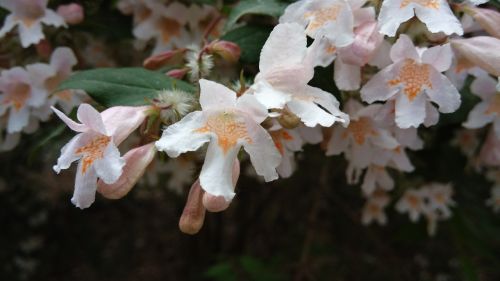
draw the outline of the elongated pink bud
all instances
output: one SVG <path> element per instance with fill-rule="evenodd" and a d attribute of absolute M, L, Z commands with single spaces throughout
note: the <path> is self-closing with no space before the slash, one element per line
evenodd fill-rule
<path fill-rule="evenodd" d="M 184 59 L 184 55 L 187 50 L 186 48 L 181 48 L 179 49 L 171 50 L 149 57 L 143 62 L 143 66 L 147 69 L 154 70 L 166 65 L 176 65 L 182 63 L 183 59 Z"/>
<path fill-rule="evenodd" d="M 355 29 L 355 35 L 354 42 L 350 45 L 346 47 L 339 49 L 339 55 L 344 63 L 362 66 L 369 62 L 374 56 L 375 52 L 383 41 L 383 35 L 378 32 L 377 21 L 370 21 L 372 22 L 367 22 L 359 26 Z"/>
<path fill-rule="evenodd" d="M 188 73 L 189 69 L 187 68 L 183 68 L 179 69 L 173 69 L 167 72 L 166 75 L 173 78 L 180 79 L 181 79 Z"/>
<path fill-rule="evenodd" d="M 500 76 L 500 39 L 487 36 L 478 36 L 473 38 L 451 40 L 451 45 L 454 51 L 471 63 L 482 68 L 486 71 L 495 76 Z"/>
<path fill-rule="evenodd" d="M 467 7 L 468 11 L 470 11 L 472 16 L 479 24 L 483 29 L 491 35 L 497 38 L 500 38 L 500 13 L 492 9 L 488 9 L 473 7 Z"/>
<path fill-rule="evenodd" d="M 135 148 L 126 153 L 124 156 L 126 163 L 123 169 L 123 173 L 115 183 L 111 184 L 107 184 L 100 180 L 98 182 L 98 192 L 108 199 L 120 199 L 126 195 L 143 175 L 149 165 L 154 158 L 156 151 L 154 144 L 154 142 Z"/>
<path fill-rule="evenodd" d="M 221 57 L 225 60 L 229 62 L 234 63 L 238 61 L 240 57 L 241 53 L 241 51 L 240 47 L 236 44 L 232 42 L 221 40 L 217 40 L 212 42 L 206 47 L 206 49 L 208 53 L 217 55 Z"/>
<path fill-rule="evenodd" d="M 71 25 L 73 25 L 81 23 L 84 19 L 84 11 L 82 6 L 78 4 L 74 3 L 70 3 L 72 4 L 62 5 L 58 6 L 57 11 L 58 14 L 64 18 L 65 22 Z"/>
<path fill-rule="evenodd" d="M 180 219 L 179 223 L 179 227 L 182 232 L 188 234 L 193 235 L 199 232 L 203 225 L 206 211 L 202 203 L 202 199 L 204 192 L 201 187 L 199 179 L 191 186 L 188 196 L 187 201 Z"/>
<path fill-rule="evenodd" d="M 224 197 L 222 196 L 215 196 L 208 193 L 205 193 L 203 197 L 203 204 L 206 209 L 210 212 L 220 212 L 226 210 L 229 206 L 231 202 L 232 201 L 226 201 Z M 240 164 L 238 159 L 237 158 L 234 162 L 233 167 L 233 171 L 232 178 L 233 186 L 236 186 L 240 173 Z"/>

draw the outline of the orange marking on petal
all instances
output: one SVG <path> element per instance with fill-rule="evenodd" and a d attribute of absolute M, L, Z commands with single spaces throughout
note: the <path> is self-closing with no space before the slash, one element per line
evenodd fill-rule
<path fill-rule="evenodd" d="M 346 132 L 343 134 L 347 134 L 347 133 L 351 134 L 355 142 L 360 145 L 364 144 L 365 141 L 368 136 L 375 136 L 378 134 L 373 128 L 370 120 L 366 117 L 362 117 L 357 120 L 352 120 L 349 125 Z"/>
<path fill-rule="evenodd" d="M 413 3 L 415 3 L 421 6 L 432 9 L 439 9 L 440 5 L 439 0 L 403 0 L 401 3 L 400 8 L 404 8 L 410 4 Z"/>
<path fill-rule="evenodd" d="M 432 89 L 432 84 L 430 80 L 430 68 L 428 64 L 420 64 L 416 62 L 412 59 L 405 59 L 404 63 L 400 70 L 397 78 L 387 82 L 389 86 L 396 86 L 401 84 L 405 84 L 403 90 L 406 95 L 411 102 L 417 95 L 421 93 L 424 87 Z"/>
<path fill-rule="evenodd" d="M 241 120 L 237 120 L 237 116 L 230 112 L 224 112 L 217 114 L 215 114 L 209 117 L 205 125 L 198 129 L 194 130 L 194 132 L 201 133 L 213 133 L 217 136 L 218 144 L 222 149 L 224 153 L 227 153 L 230 149 L 236 145 L 239 140 L 243 140 L 248 143 L 252 143 L 252 140 L 248 134 L 247 128 L 245 123 Z"/>
<path fill-rule="evenodd" d="M 75 155 L 82 155 L 82 173 L 84 174 L 93 163 L 95 160 L 103 158 L 105 149 L 111 140 L 111 137 L 107 136 L 96 136 L 91 142 L 86 145 L 79 148 L 75 151 Z"/>
<path fill-rule="evenodd" d="M 5 94 L 6 96 L 3 102 L 5 104 L 12 104 L 17 112 L 18 111 L 25 105 L 26 101 L 30 98 L 31 94 L 31 88 L 29 85 L 22 83 L 18 83 L 11 87 Z"/>
<path fill-rule="evenodd" d="M 307 12 L 304 14 L 304 18 L 309 19 L 309 23 L 307 27 L 307 31 L 310 32 L 314 31 L 326 24 L 327 22 L 336 20 L 341 8 L 340 5 L 333 5 L 332 7 L 326 8 L 315 10 L 316 11 Z"/>
<path fill-rule="evenodd" d="M 167 18 L 162 18 L 158 24 L 158 28 L 160 29 L 163 43 L 168 43 L 171 39 L 172 37 L 177 36 L 177 38 L 180 34 L 181 26 L 177 21 Z"/>

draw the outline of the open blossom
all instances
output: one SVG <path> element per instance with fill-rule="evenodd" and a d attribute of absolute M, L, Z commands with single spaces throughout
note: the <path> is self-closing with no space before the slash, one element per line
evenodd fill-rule
<path fill-rule="evenodd" d="M 307 127 L 314 127 L 318 125 L 328 127 L 337 122 L 347 125 L 349 121 L 349 117 L 339 110 L 339 103 L 333 95 L 320 89 L 307 84 L 314 76 L 314 55 L 315 45 L 307 48 L 306 36 L 302 27 L 295 23 L 278 24 L 271 33 L 262 49 L 259 66 L 260 72 L 255 79 L 255 84 L 251 86 L 250 90 L 260 102 L 269 109 L 280 109 L 287 110 L 296 115 Z"/>
<path fill-rule="evenodd" d="M 428 202 L 429 208 L 433 211 L 437 211 L 443 218 L 447 218 L 451 216 L 451 212 L 450 207 L 455 205 L 455 203 L 452 199 L 453 191 L 451 184 L 446 184 L 432 183 L 424 187 L 424 188 L 428 189 Z"/>
<path fill-rule="evenodd" d="M 47 91 L 35 83 L 33 78 L 35 77 L 42 80 L 47 77 L 47 73 L 37 73 L 33 70 L 37 67 L 33 67 L 30 69 L 26 70 L 20 67 L 16 67 L 0 72 L 0 116 L 8 112 L 8 119 L 6 128 L 8 133 L 13 133 L 20 132 L 30 124 L 30 118 L 32 117 L 33 109 L 41 107 L 46 102 L 47 96 Z"/>
<path fill-rule="evenodd" d="M 423 189 L 409 189 L 405 191 L 405 192 L 402 198 L 397 202 L 396 207 L 397 210 L 402 213 L 408 213 L 411 221 L 414 222 L 418 221 L 421 215 L 425 214 L 426 210 L 426 206 L 425 199 L 427 196 L 427 190 Z"/>
<path fill-rule="evenodd" d="M 385 225 L 387 222 L 387 217 L 384 210 L 390 202 L 390 197 L 383 191 L 378 190 L 366 199 L 367 200 L 363 208 L 362 215 L 362 223 L 365 225 L 369 225 L 374 221 L 381 225 Z"/>
<path fill-rule="evenodd" d="M 389 36 L 394 36 L 400 24 L 409 20 L 415 16 L 426 25 L 429 31 L 433 33 L 442 32 L 447 35 L 455 34 L 462 35 L 463 31 L 462 26 L 451 10 L 446 0 L 384 0 L 378 18 L 380 26 L 380 32 Z"/>
<path fill-rule="evenodd" d="M 470 111 L 467 121 L 462 125 L 467 128 L 474 129 L 484 127 L 486 124 L 493 123 L 494 131 L 498 139 L 500 136 L 500 93 L 497 92 L 496 88 L 497 80 L 486 74 L 475 79 L 471 85 L 471 92 L 480 97 L 481 101 Z"/>
<path fill-rule="evenodd" d="M 320 39 L 324 36 L 331 45 L 337 47 L 343 47 L 352 43 L 354 39 L 353 29 L 354 21 L 353 13 L 349 2 L 345 0 L 301 0 L 289 5 L 280 19 L 280 23 L 298 23 L 305 29 L 307 35 L 315 39 Z M 359 1 L 351 1 L 354 2 L 361 2 Z"/>
<path fill-rule="evenodd" d="M 196 150 L 204 144 L 209 142 L 205 160 L 199 177 L 201 186 L 207 193 L 216 196 L 223 196 L 226 201 L 231 201 L 235 194 L 232 180 L 233 166 L 241 147 L 250 155 L 251 162 L 258 174 L 264 177 L 266 181 L 276 180 L 278 176 L 276 169 L 280 162 L 281 157 L 273 142 L 271 137 L 264 128 L 258 125 L 268 117 L 267 111 L 251 94 L 245 94 L 238 98 L 234 92 L 224 86 L 201 78 L 200 82 L 200 97 L 201 111 L 196 111 L 187 115 L 180 121 L 168 127 L 164 132 L 160 140 L 155 143 L 159 151 L 164 151 L 171 157 L 176 157 L 182 153 Z"/>
<path fill-rule="evenodd" d="M 0 31 L 0 37 L 3 37 L 8 32 L 17 26 L 22 46 L 26 48 L 31 45 L 37 43 L 45 37 L 42 31 L 42 24 L 51 25 L 56 27 L 65 26 L 64 19 L 54 11 L 46 7 L 48 0 L 5 0 L 0 2 L 0 6 L 11 12 L 6 18 L 4 23 Z"/>
<path fill-rule="evenodd" d="M 440 112 L 451 113 L 458 109 L 461 101 L 458 91 L 442 72 L 448 69 L 451 64 L 452 53 L 448 44 L 429 48 L 420 53 L 414 46 L 409 37 L 402 34 L 392 48 L 390 55 L 393 63 L 376 74 L 361 90 L 361 95 L 363 100 L 370 103 L 395 99 L 395 122 L 401 128 L 417 127 L 424 122 L 429 113 L 428 109 L 432 102 L 436 103 Z"/>
<path fill-rule="evenodd" d="M 278 128 L 274 130 L 270 130 L 270 134 L 273 140 L 276 147 L 282 156 L 280 165 L 276 168 L 279 174 L 282 178 L 290 177 L 295 169 L 295 152 L 300 151 L 304 143 L 300 135 L 297 130 L 289 130 L 282 128 Z"/>
<path fill-rule="evenodd" d="M 78 132 L 61 150 L 61 155 L 58 159 L 54 169 L 58 174 L 62 169 L 68 169 L 71 163 L 78 160 L 78 165 L 75 183 L 75 190 L 71 200 L 74 205 L 82 209 L 88 207 L 94 202 L 97 185 L 97 179 L 100 178 L 105 184 L 111 184 L 117 181 L 121 176 L 125 161 L 121 156 L 117 146 L 133 131 L 143 122 L 146 116 L 146 107 L 112 107 L 100 113 L 88 104 L 81 104 L 78 109 L 77 114 L 77 118 L 82 123 L 78 123 L 70 119 L 57 109 L 53 108 L 54 111 L 63 122 L 72 130 Z"/>

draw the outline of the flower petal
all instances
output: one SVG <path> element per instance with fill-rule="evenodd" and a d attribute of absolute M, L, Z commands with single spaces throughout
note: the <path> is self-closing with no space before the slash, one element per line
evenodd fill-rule
<path fill-rule="evenodd" d="M 111 184 L 117 181 L 122 173 L 125 160 L 120 156 L 120 152 L 116 146 L 113 142 L 109 142 L 103 153 L 103 157 L 95 160 L 93 164 L 95 171 L 100 179 L 107 184 Z"/>
<path fill-rule="evenodd" d="M 349 64 L 343 62 L 339 57 L 334 64 L 334 77 L 337 87 L 341 90 L 349 91 L 356 90 L 360 87 L 361 79 L 361 67 L 357 65 Z"/>
<path fill-rule="evenodd" d="M 251 89 L 258 101 L 268 109 L 274 108 L 275 109 L 280 109 L 284 107 L 287 102 L 291 100 L 291 95 L 276 89 L 266 81 L 260 79 L 256 79 L 256 83 L 251 86 Z"/>
<path fill-rule="evenodd" d="M 42 26 L 40 22 L 39 21 L 34 23 L 30 26 L 29 27 L 21 23 L 18 26 L 19 34 L 21 42 L 21 45 L 25 48 L 26 48 L 33 44 L 36 44 L 41 41 L 45 37 L 42 31 Z"/>
<path fill-rule="evenodd" d="M 84 132 L 88 131 L 88 127 L 86 125 L 77 123 L 66 116 L 65 114 L 54 107 L 52 106 L 51 108 L 54 112 L 68 127 L 74 131 L 79 132 Z"/>
<path fill-rule="evenodd" d="M 200 97 L 199 101 L 201 106 L 204 111 L 211 108 L 219 109 L 225 107 L 234 107 L 236 104 L 236 93 L 223 85 L 209 80 L 203 79 L 199 79 L 200 89 Z"/>
<path fill-rule="evenodd" d="M 20 132 L 24 129 L 23 128 L 27 126 L 29 122 L 30 113 L 28 107 L 24 106 L 18 110 L 13 108 L 10 111 L 10 113 L 8 119 L 7 129 L 7 133 L 13 133 Z"/>
<path fill-rule="evenodd" d="M 397 62 L 408 58 L 416 61 L 420 61 L 420 57 L 410 37 L 404 34 L 401 34 L 397 41 L 395 42 L 390 51 L 390 57 L 393 62 Z"/>
<path fill-rule="evenodd" d="M 147 106 L 142 106 L 138 107 L 130 106 L 115 106 L 117 107 L 112 107 L 105 110 L 101 113 L 101 116 L 105 127 L 105 131 L 111 136 L 113 136 L 113 140 L 117 146 L 120 144 L 134 131 L 143 123 L 146 117 L 146 111 L 150 108 Z"/>
<path fill-rule="evenodd" d="M 436 33 L 441 32 L 445 33 L 446 35 L 450 35 L 454 33 L 458 35 L 463 35 L 463 29 L 459 21 L 455 16 L 451 10 L 446 0 L 439 0 L 439 9 L 429 8 L 418 5 L 415 6 L 415 13 L 418 19 L 422 21 L 432 33 Z"/>
<path fill-rule="evenodd" d="M 254 119 L 256 123 L 260 123 L 264 121 L 268 116 L 268 112 L 266 108 L 260 103 L 258 101 L 254 95 L 249 94 L 245 94 L 238 98 L 238 99 L 236 103 L 236 107 L 240 110 L 249 114 Z"/>
<path fill-rule="evenodd" d="M 483 127 L 487 124 L 492 122 L 495 118 L 495 115 L 491 114 L 486 114 L 487 109 L 488 111 L 489 103 L 484 101 L 479 103 L 470 111 L 466 122 L 463 123 L 463 126 L 470 129 L 482 128 Z"/>
<path fill-rule="evenodd" d="M 391 37 L 395 35 L 401 23 L 406 22 L 414 16 L 414 12 L 413 7 L 409 5 L 401 9 L 401 0 L 383 0 L 382 5 L 378 19 L 380 26 L 380 33 L 387 35 Z"/>
<path fill-rule="evenodd" d="M 88 208 L 95 200 L 95 196 L 97 180 L 97 175 L 93 167 L 91 167 L 84 173 L 82 172 L 83 166 L 81 161 L 78 165 L 75 182 L 75 187 L 73 195 L 71 202 L 77 207 L 81 209 Z"/>
<path fill-rule="evenodd" d="M 436 46 L 425 50 L 422 55 L 422 62 L 431 65 L 439 72 L 443 72 L 449 69 L 452 63 L 453 53 L 449 44 L 450 43 L 442 45 Z"/>
<path fill-rule="evenodd" d="M 57 160 L 57 164 L 53 166 L 53 168 L 56 173 L 60 173 L 61 169 L 66 169 L 70 167 L 71 163 L 79 159 L 81 157 L 75 154 L 76 149 L 80 147 L 82 144 L 82 134 L 77 134 L 76 136 L 72 138 L 69 142 L 62 147 L 60 156 Z"/>
<path fill-rule="evenodd" d="M 385 101 L 389 99 L 393 96 L 399 91 L 397 87 L 389 87 L 387 81 L 394 78 L 394 65 L 390 65 L 379 72 L 372 77 L 363 87 L 360 92 L 362 100 L 368 103 L 372 103 L 376 101 Z"/>
<path fill-rule="evenodd" d="M 78 120 L 88 128 L 94 131 L 103 135 L 108 135 L 101 116 L 99 112 L 90 105 L 85 103 L 84 103 L 79 106 L 79 107 L 77 111 L 77 116 Z"/>
<path fill-rule="evenodd" d="M 431 72 L 430 77 L 432 88 L 426 89 L 426 93 L 429 97 L 432 102 L 436 103 L 439 107 L 439 111 L 443 113 L 450 113 L 456 111 L 459 107 L 461 103 L 461 98 L 460 94 L 453 84 L 449 81 L 447 77 L 440 73 L 439 73 L 432 69 Z"/>
<path fill-rule="evenodd" d="M 395 119 L 398 127 L 402 128 L 417 127 L 424 122 L 426 114 L 426 101 L 424 93 L 419 93 L 411 102 L 405 94 L 399 94 L 396 99 L 395 110 Z"/>

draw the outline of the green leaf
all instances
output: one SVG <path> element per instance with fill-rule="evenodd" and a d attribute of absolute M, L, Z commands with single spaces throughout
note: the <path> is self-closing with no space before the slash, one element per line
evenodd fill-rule
<path fill-rule="evenodd" d="M 283 12 L 287 5 L 288 4 L 275 0 L 241 0 L 231 11 L 228 18 L 226 25 L 226 30 L 232 29 L 238 20 L 243 16 L 247 14 L 251 14 L 266 15 L 274 17 L 279 17 Z"/>
<path fill-rule="evenodd" d="M 106 107 L 122 105 L 142 105 L 147 104 L 147 100 L 156 97 L 159 90 L 172 89 L 178 89 L 189 92 L 194 92 L 194 86 L 183 81 L 171 78 L 161 73 L 147 70 L 140 68 L 102 68 L 78 72 L 68 79 L 62 82 L 56 91 L 72 89 L 82 89 L 98 103 Z"/>
<path fill-rule="evenodd" d="M 242 52 L 240 58 L 241 63 L 255 64 L 259 62 L 260 53 L 262 48 L 268 37 L 272 29 L 268 27 L 258 26 L 245 26 L 234 29 L 226 34 L 220 39 L 233 42 L 239 45 Z"/>

